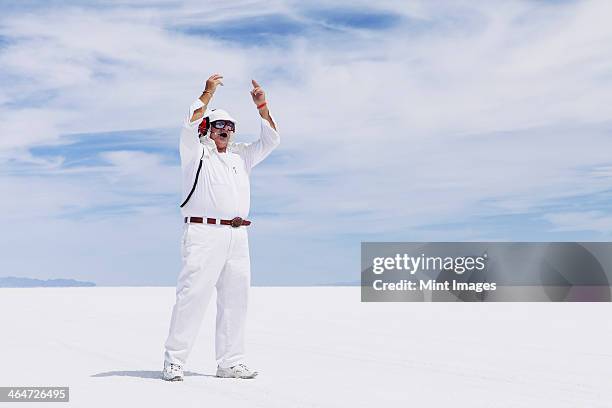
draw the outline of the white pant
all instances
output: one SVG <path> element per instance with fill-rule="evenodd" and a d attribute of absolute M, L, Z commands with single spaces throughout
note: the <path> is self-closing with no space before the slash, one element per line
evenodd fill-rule
<path fill-rule="evenodd" d="M 233 228 L 229 226 L 201 224 L 185 224 L 182 246 L 183 267 L 178 278 L 176 293 L 176 302 L 173 309 L 168 337 L 165 344 L 165 360 L 170 363 L 184 365 L 191 350 L 202 322 L 205 311 L 216 286 L 217 292 L 217 309 L 215 347 L 217 364 L 221 367 L 226 368 L 241 363 L 244 357 L 244 343 L 246 316 L 250 281 L 250 262 L 247 231 L 246 227 Z"/>

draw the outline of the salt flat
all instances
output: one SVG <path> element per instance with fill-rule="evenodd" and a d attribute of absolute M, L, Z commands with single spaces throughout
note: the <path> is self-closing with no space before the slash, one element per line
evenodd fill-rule
<path fill-rule="evenodd" d="M 159 378 L 165 339 L 174 298 L 174 288 L 91 288 L 0 289 L 1 361 L 0 386 L 70 386 L 70 407 L 144 406 L 149 407 L 359 407 L 409 406 L 418 407 L 612 407 L 612 303 L 360 303 L 359 288 L 252 288 L 248 333 L 248 363 L 261 372 L 256 380 L 216 379 L 213 349 L 214 305 L 213 301 L 188 364 L 184 383 L 166 383 Z"/>

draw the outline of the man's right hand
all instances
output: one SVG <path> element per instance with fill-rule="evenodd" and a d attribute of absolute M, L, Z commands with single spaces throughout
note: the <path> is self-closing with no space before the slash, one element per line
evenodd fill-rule
<path fill-rule="evenodd" d="M 202 118 L 208 104 L 212 98 L 217 86 L 223 84 L 222 80 L 223 76 L 219 74 L 214 74 L 208 78 L 206 82 L 205 89 L 199 98 L 204 106 L 194 111 L 194 112 L 190 120 L 193 122 L 197 120 Z"/>
<path fill-rule="evenodd" d="M 210 92 L 212 97 L 212 95 L 216 90 L 217 86 L 219 85 L 223 86 L 223 81 L 222 83 L 223 76 L 217 73 L 218 74 L 214 74 L 207 79 L 205 87 L 205 91 L 203 91 L 207 93 Z"/>

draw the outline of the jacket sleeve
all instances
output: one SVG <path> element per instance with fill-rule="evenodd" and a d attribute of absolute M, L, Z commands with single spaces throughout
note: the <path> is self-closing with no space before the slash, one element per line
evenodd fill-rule
<path fill-rule="evenodd" d="M 278 132 L 272 128 L 269 122 L 265 119 L 261 118 L 261 127 L 260 138 L 255 142 L 247 144 L 242 153 L 246 166 L 249 171 L 255 166 L 265 159 L 280 143 L 280 136 Z"/>
<path fill-rule="evenodd" d="M 180 150 L 181 160 L 186 163 L 190 162 L 201 157 L 202 146 L 199 139 L 198 128 L 202 120 L 201 118 L 192 122 L 191 118 L 196 110 L 204 106 L 200 99 L 196 99 L 192 104 L 189 110 L 188 116 L 185 118 L 181 132 L 180 139 Z"/>

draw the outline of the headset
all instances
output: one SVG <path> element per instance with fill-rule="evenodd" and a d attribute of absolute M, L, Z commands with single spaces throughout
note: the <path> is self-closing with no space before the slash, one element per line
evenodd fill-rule
<path fill-rule="evenodd" d="M 198 128 L 198 131 L 201 136 L 206 136 L 210 128 L 211 122 L 210 124 L 210 119 L 208 116 L 203 119 Z"/>

